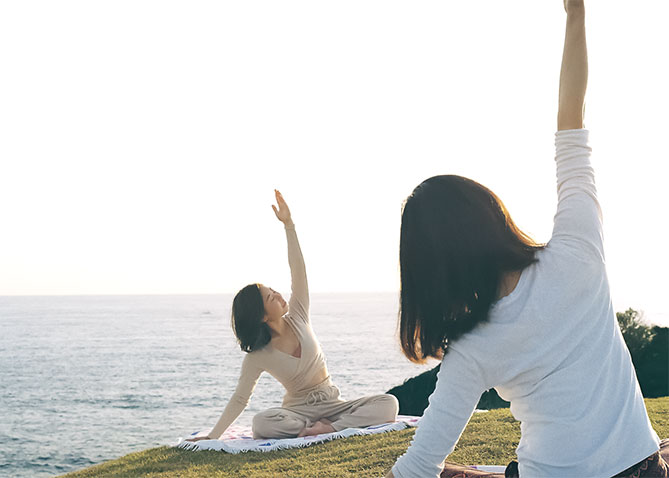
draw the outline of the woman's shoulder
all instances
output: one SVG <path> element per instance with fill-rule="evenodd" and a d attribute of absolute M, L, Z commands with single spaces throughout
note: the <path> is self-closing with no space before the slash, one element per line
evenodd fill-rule
<path fill-rule="evenodd" d="M 528 306 L 534 307 L 548 300 L 558 299 L 567 295 L 567 291 L 581 288 L 601 279 L 605 272 L 599 262 L 586 260 L 572 247 L 559 241 L 551 240 L 543 249 L 536 252 L 535 262 L 523 269 L 515 289 L 507 296 L 492 304 L 491 311 L 491 319 L 498 319 L 503 320 L 513 318 Z M 513 317 L 507 317 L 509 311 Z"/>
<path fill-rule="evenodd" d="M 544 308 L 547 303 L 553 304 L 553 308 L 567 307 L 584 294 L 584 291 L 598 289 L 606 279 L 606 273 L 605 264 L 581 253 L 578 249 L 558 241 L 551 240 L 542 251 L 538 251 L 536 257 L 537 261 L 526 268 L 521 277 L 522 291 L 519 295 L 523 298 L 517 301 L 517 309 L 533 311 L 526 318 L 535 322 L 538 311 L 544 316 L 550 315 Z"/>
<path fill-rule="evenodd" d="M 310 325 L 308 317 L 305 317 L 300 314 L 292 313 L 290 312 L 283 317 L 294 329 L 302 329 L 310 327 Z"/>
<path fill-rule="evenodd" d="M 244 361 L 256 365 L 260 365 L 267 360 L 267 359 L 271 354 L 272 350 L 271 342 L 269 342 L 262 347 L 262 348 L 254 350 L 245 354 Z"/>
<path fill-rule="evenodd" d="M 539 269 L 555 269 L 560 270 L 567 269 L 580 272 L 591 271 L 598 274 L 602 272 L 605 267 L 604 257 L 588 244 L 574 238 L 559 236 L 553 236 L 547 244 L 545 248 L 537 254 Z"/>

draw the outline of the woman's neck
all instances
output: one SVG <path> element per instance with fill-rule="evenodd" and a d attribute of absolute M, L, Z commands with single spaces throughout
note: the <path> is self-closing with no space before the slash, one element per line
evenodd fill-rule
<path fill-rule="evenodd" d="M 501 279 L 497 299 L 498 300 L 511 294 L 515 289 L 521 277 L 522 271 L 512 271 L 504 274 Z"/>
<path fill-rule="evenodd" d="M 279 337 L 284 334 L 287 325 L 282 317 L 278 317 L 280 318 L 266 322 L 270 329 L 270 334 L 272 338 Z"/>

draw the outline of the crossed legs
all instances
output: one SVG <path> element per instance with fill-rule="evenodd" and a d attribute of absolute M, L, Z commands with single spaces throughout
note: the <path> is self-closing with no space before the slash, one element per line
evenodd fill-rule
<path fill-rule="evenodd" d="M 333 432 L 353 427 L 366 427 L 395 421 L 398 409 L 398 403 L 395 397 L 387 394 L 364 397 L 356 400 L 346 401 L 337 399 L 320 402 L 313 405 L 303 405 L 286 408 L 279 407 L 269 409 L 257 414 L 253 420 L 253 438 L 289 438 Z"/>

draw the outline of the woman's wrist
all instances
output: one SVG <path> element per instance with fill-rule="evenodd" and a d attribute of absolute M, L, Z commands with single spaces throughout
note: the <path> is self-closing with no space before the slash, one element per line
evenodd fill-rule
<path fill-rule="evenodd" d="M 577 15 L 581 15 L 585 13 L 584 0 L 565 0 L 565 9 L 568 15 L 572 15 L 573 14 Z"/>

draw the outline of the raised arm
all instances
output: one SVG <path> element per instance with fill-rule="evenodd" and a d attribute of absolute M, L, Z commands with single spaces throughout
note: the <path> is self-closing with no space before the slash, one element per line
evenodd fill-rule
<path fill-rule="evenodd" d="M 585 15 L 584 0 L 564 0 L 564 5 L 567 15 L 565 39 L 560 77 L 558 123 L 558 130 L 583 129 L 584 108 L 588 74 L 588 65 L 585 26 Z"/>
<path fill-rule="evenodd" d="M 290 211 L 283 197 L 279 191 L 275 190 L 275 195 L 278 206 L 271 205 L 277 217 L 285 225 L 288 251 L 288 258 L 291 275 L 291 297 L 289 303 L 289 312 L 293 317 L 301 319 L 305 321 L 309 321 L 309 298 L 307 277 L 305 264 Z"/>
<path fill-rule="evenodd" d="M 560 89 L 558 123 L 558 132 L 556 136 L 556 155 L 558 204 L 551 243 L 562 242 L 570 245 L 573 257 L 602 262 L 604 257 L 602 215 L 597 196 L 594 171 L 590 161 L 591 149 L 588 145 L 588 133 L 583 127 L 583 112 L 588 72 L 588 66 L 585 27 L 585 10 L 583 0 L 564 0 L 567 16 L 565 41 L 560 80 Z"/>

